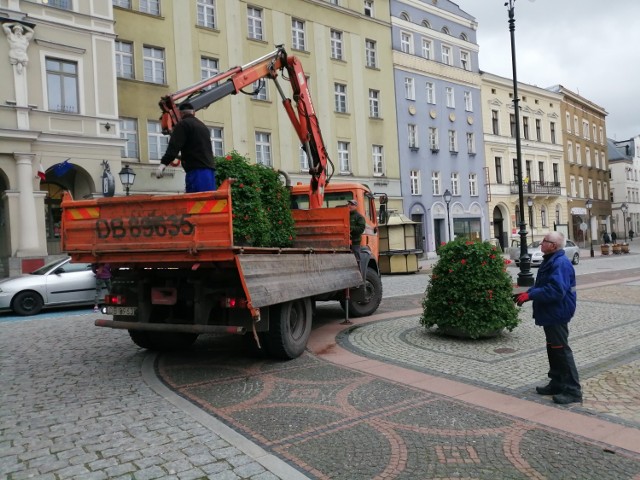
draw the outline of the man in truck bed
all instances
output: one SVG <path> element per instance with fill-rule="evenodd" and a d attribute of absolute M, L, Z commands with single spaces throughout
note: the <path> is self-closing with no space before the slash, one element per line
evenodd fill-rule
<path fill-rule="evenodd" d="M 164 169 L 180 155 L 182 165 L 186 173 L 186 192 L 191 193 L 216 190 L 215 171 L 215 166 L 209 130 L 203 122 L 196 118 L 194 108 L 191 103 L 185 102 L 180 105 L 181 121 L 176 124 L 171 135 L 167 149 L 156 172 L 156 178 L 162 178 Z"/>

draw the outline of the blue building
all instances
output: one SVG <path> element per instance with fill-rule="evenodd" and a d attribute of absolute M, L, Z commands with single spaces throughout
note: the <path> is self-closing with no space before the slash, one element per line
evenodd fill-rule
<path fill-rule="evenodd" d="M 397 114 L 400 172 L 404 212 L 421 226 L 422 249 L 433 253 L 440 244 L 456 237 L 466 237 L 472 239 L 488 239 L 489 223 L 486 208 L 487 201 L 481 103 L 481 80 L 478 63 L 477 26 L 475 19 L 449 0 L 423 0 L 419 1 L 391 0 L 392 41 Z"/>

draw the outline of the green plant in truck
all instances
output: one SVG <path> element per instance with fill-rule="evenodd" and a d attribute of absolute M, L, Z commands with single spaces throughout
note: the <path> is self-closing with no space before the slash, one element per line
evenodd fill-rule
<path fill-rule="evenodd" d="M 512 278 L 506 271 L 506 265 L 510 260 L 504 260 L 497 247 L 488 242 L 471 241 L 461 238 L 442 245 L 438 251 L 439 259 L 435 265 L 422 303 L 423 311 L 420 321 L 427 329 L 436 326 L 445 333 L 454 332 L 473 339 L 497 333 L 505 329 L 512 330 L 519 324 L 518 311 L 512 299 Z"/>

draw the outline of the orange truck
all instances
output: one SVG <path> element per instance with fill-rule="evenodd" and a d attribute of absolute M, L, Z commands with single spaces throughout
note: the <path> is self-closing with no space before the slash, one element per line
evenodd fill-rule
<path fill-rule="evenodd" d="M 168 132 L 179 118 L 177 101 L 182 97 L 199 109 L 262 78 L 276 80 L 278 70 L 286 69 L 297 107 L 297 114 L 279 86 L 285 108 L 311 161 L 311 184 L 290 186 L 296 234 L 295 244 L 289 248 L 246 247 L 234 244 L 231 188 L 228 179 L 216 191 L 171 195 L 146 195 L 76 200 L 66 193 L 63 199 L 62 247 L 76 262 L 109 263 L 113 269 L 112 289 L 105 297 L 103 312 L 114 317 L 96 320 L 96 326 L 127 329 L 134 343 L 144 348 L 163 350 L 189 347 L 200 334 L 225 332 L 250 335 L 275 358 L 292 359 L 303 353 L 310 335 L 315 302 L 338 300 L 347 316 L 366 316 L 376 311 L 382 299 L 382 285 L 378 265 L 378 222 L 385 217 L 384 200 L 378 217 L 374 195 L 367 186 L 353 183 L 330 184 L 327 170 L 330 165 L 299 62 L 279 47 L 276 51 L 246 66 L 232 69 L 161 100 L 163 126 Z M 362 241 L 363 256 L 359 265 L 350 249 L 349 212 L 345 202 L 356 199 L 359 210 L 367 222 Z"/>

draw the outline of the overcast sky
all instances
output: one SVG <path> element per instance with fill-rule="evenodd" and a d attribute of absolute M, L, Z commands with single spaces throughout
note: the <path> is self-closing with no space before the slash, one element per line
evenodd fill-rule
<path fill-rule="evenodd" d="M 557 84 L 561 84 L 604 108 L 609 114 L 606 121 L 607 137 L 624 140 L 640 134 L 640 96 L 638 92 L 640 81 L 640 0 L 517 0 L 515 4 L 515 25 L 517 81 L 545 88 Z M 453 0 L 463 10 L 474 17 L 479 24 L 477 33 L 480 50 L 480 70 L 512 78 L 510 41 L 506 0 Z"/>

